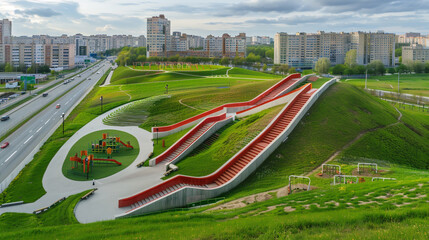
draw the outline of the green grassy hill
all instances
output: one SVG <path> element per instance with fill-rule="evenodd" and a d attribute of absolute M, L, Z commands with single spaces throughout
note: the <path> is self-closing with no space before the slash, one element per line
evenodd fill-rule
<path fill-rule="evenodd" d="M 136 71 L 129 68 L 127 67 L 121 66 L 116 69 L 115 70 L 112 76 L 111 81 L 112 83 L 122 79 L 127 78 L 138 76 L 143 76 L 148 74 L 152 74 L 160 72 L 161 71 Z"/>
<path fill-rule="evenodd" d="M 400 115 L 393 106 L 366 93 L 359 88 L 347 83 L 336 83 L 323 94 L 284 143 L 247 179 L 235 189 L 223 196 L 225 200 L 214 205 L 191 209 L 177 209 L 173 211 L 132 218 L 78 225 L 73 217 L 65 216 L 66 220 L 60 220 L 65 213 L 71 213 L 74 205 L 69 203 L 77 196 L 70 197 L 68 204 L 64 203 L 41 215 L 49 217 L 41 218 L 32 215 L 11 213 L 0 216 L 0 239 L 126 239 L 134 238 L 143 239 L 346 239 L 428 239 L 427 224 L 429 220 L 429 171 L 428 147 L 429 143 L 429 113 L 416 110 L 399 109 L 403 116 L 398 122 Z M 159 100 L 156 104 L 142 104 L 149 113 L 148 124 L 140 127 L 149 128 L 155 122 L 160 123 L 172 117 L 176 121 L 183 117 L 201 112 L 183 105 L 179 101 L 201 110 L 211 107 L 207 102 L 217 104 L 231 100 L 238 94 L 243 100 L 251 97 L 276 81 L 249 81 L 241 80 L 231 81 L 231 89 L 217 88 L 229 83 L 229 79 L 207 79 L 172 82 L 172 97 Z M 97 100 L 100 93 L 115 99 L 107 103 L 107 110 L 131 99 L 138 99 L 162 94 L 164 83 L 152 82 L 147 84 L 135 84 L 98 88 L 91 94 L 80 108 L 83 113 L 73 114 L 65 133 L 70 137 L 74 130 L 97 115 L 99 109 Z M 207 169 L 199 171 L 205 159 L 223 154 L 221 146 L 227 146 L 229 141 L 240 142 L 230 138 L 234 133 L 245 134 L 253 125 L 266 120 L 276 112 L 275 108 L 228 126 L 219 133 L 219 138 L 212 145 L 181 161 L 181 169 L 177 172 L 198 176 L 206 174 Z M 335 153 L 339 153 L 332 163 L 341 164 L 344 174 L 355 174 L 357 161 L 376 162 L 380 164 L 380 173 L 364 177 L 365 183 L 331 186 L 332 178 L 321 178 L 312 172 Z M 275 190 L 288 185 L 288 178 L 290 174 L 310 176 L 315 190 L 277 197 Z M 58 148 L 66 140 L 57 132 L 58 143 L 52 140 L 47 148 L 49 154 L 38 154 L 42 165 L 33 165 L 33 171 L 43 172 L 52 149 Z M 208 210 L 242 197 L 240 208 Z M 371 176 L 394 177 L 398 181 L 371 182 Z M 248 195 L 265 192 L 264 201 L 255 199 L 253 203 Z M 209 159 L 210 168 L 216 168 L 224 158 Z M 185 133 L 180 132 L 167 139 L 173 141 Z M 211 101 L 202 102 L 197 100 L 198 96 L 204 96 Z M 26 177 L 20 182 L 26 185 L 31 179 Z M 17 193 L 32 190 L 27 186 Z"/>

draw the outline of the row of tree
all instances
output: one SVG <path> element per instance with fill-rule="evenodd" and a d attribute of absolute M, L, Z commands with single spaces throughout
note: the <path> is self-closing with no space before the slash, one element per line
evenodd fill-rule
<path fill-rule="evenodd" d="M 258 45 L 256 46 L 247 46 L 246 51 L 246 52 L 248 55 L 252 54 L 260 57 L 260 62 L 264 63 L 268 63 L 268 64 L 273 62 L 274 54 L 274 46 L 272 45 Z"/>
<path fill-rule="evenodd" d="M 9 63 L 5 63 L 7 64 L 0 64 L 0 72 L 14 72 L 33 73 L 50 73 L 50 69 L 48 65 L 40 65 L 32 64 L 31 67 L 28 67 L 24 64 L 22 64 L 18 65 L 20 66 L 14 67 Z"/>

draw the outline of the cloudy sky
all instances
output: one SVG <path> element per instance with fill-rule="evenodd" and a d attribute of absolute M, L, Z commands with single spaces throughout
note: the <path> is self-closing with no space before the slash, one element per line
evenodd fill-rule
<path fill-rule="evenodd" d="M 402 33 L 411 31 L 424 33 L 428 33 L 429 21 L 429 0 L 295 0 L 204 0 L 83 0 L 0 0 L 0 18 L 7 18 L 13 21 L 13 36 L 41 34 L 58 35 L 65 33 L 71 35 L 78 33 L 87 34 L 119 34 L 146 35 L 146 18 L 160 14 L 164 14 L 172 23 L 172 31 L 178 31 L 205 36 L 209 34 L 220 35 L 225 32 L 232 34 L 244 32 L 249 36 L 256 35 L 264 35 L 273 36 L 277 32 L 315 32 L 319 30 L 328 31 L 370 31 L 383 30 L 387 32 Z"/>

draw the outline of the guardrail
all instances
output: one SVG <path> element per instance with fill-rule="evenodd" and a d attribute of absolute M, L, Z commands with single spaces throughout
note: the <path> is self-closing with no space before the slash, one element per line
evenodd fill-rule
<path fill-rule="evenodd" d="M 0 207 L 0 208 L 5 207 L 13 206 L 22 204 L 25 202 L 23 201 L 16 201 L 18 202 L 13 202 L 1 204 Z"/>
<path fill-rule="evenodd" d="M 97 190 L 99 189 L 95 188 L 93 189 L 89 192 L 83 196 L 82 195 L 81 200 L 87 199 L 88 198 L 92 195 L 93 195 L 96 190 Z"/>

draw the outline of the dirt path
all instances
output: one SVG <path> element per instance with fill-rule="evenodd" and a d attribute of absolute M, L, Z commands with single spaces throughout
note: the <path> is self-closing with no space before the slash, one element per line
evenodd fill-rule
<path fill-rule="evenodd" d="M 119 90 L 129 96 L 129 101 L 131 101 L 132 97 L 131 95 L 126 92 L 127 91 L 122 90 L 122 84 L 119 89 Z"/>
<path fill-rule="evenodd" d="M 195 110 L 201 110 L 199 109 L 198 109 L 189 105 L 186 104 L 181 101 L 184 99 L 180 99 L 179 102 L 180 104 Z"/>
<path fill-rule="evenodd" d="M 399 114 L 398 119 L 397 117 L 397 122 L 384 126 L 382 126 L 367 130 L 365 130 L 360 133 L 352 140 L 345 145 L 339 150 L 337 151 L 333 154 L 325 161 L 321 164 L 325 164 L 331 161 L 337 157 L 340 153 L 348 148 L 353 144 L 363 137 L 365 134 L 381 129 L 390 127 L 396 125 L 400 123 L 402 117 L 402 113 L 394 106 L 393 106 Z M 321 170 L 320 169 L 322 165 L 319 166 L 307 174 L 305 175 L 308 176 L 312 175 L 316 172 Z"/>

